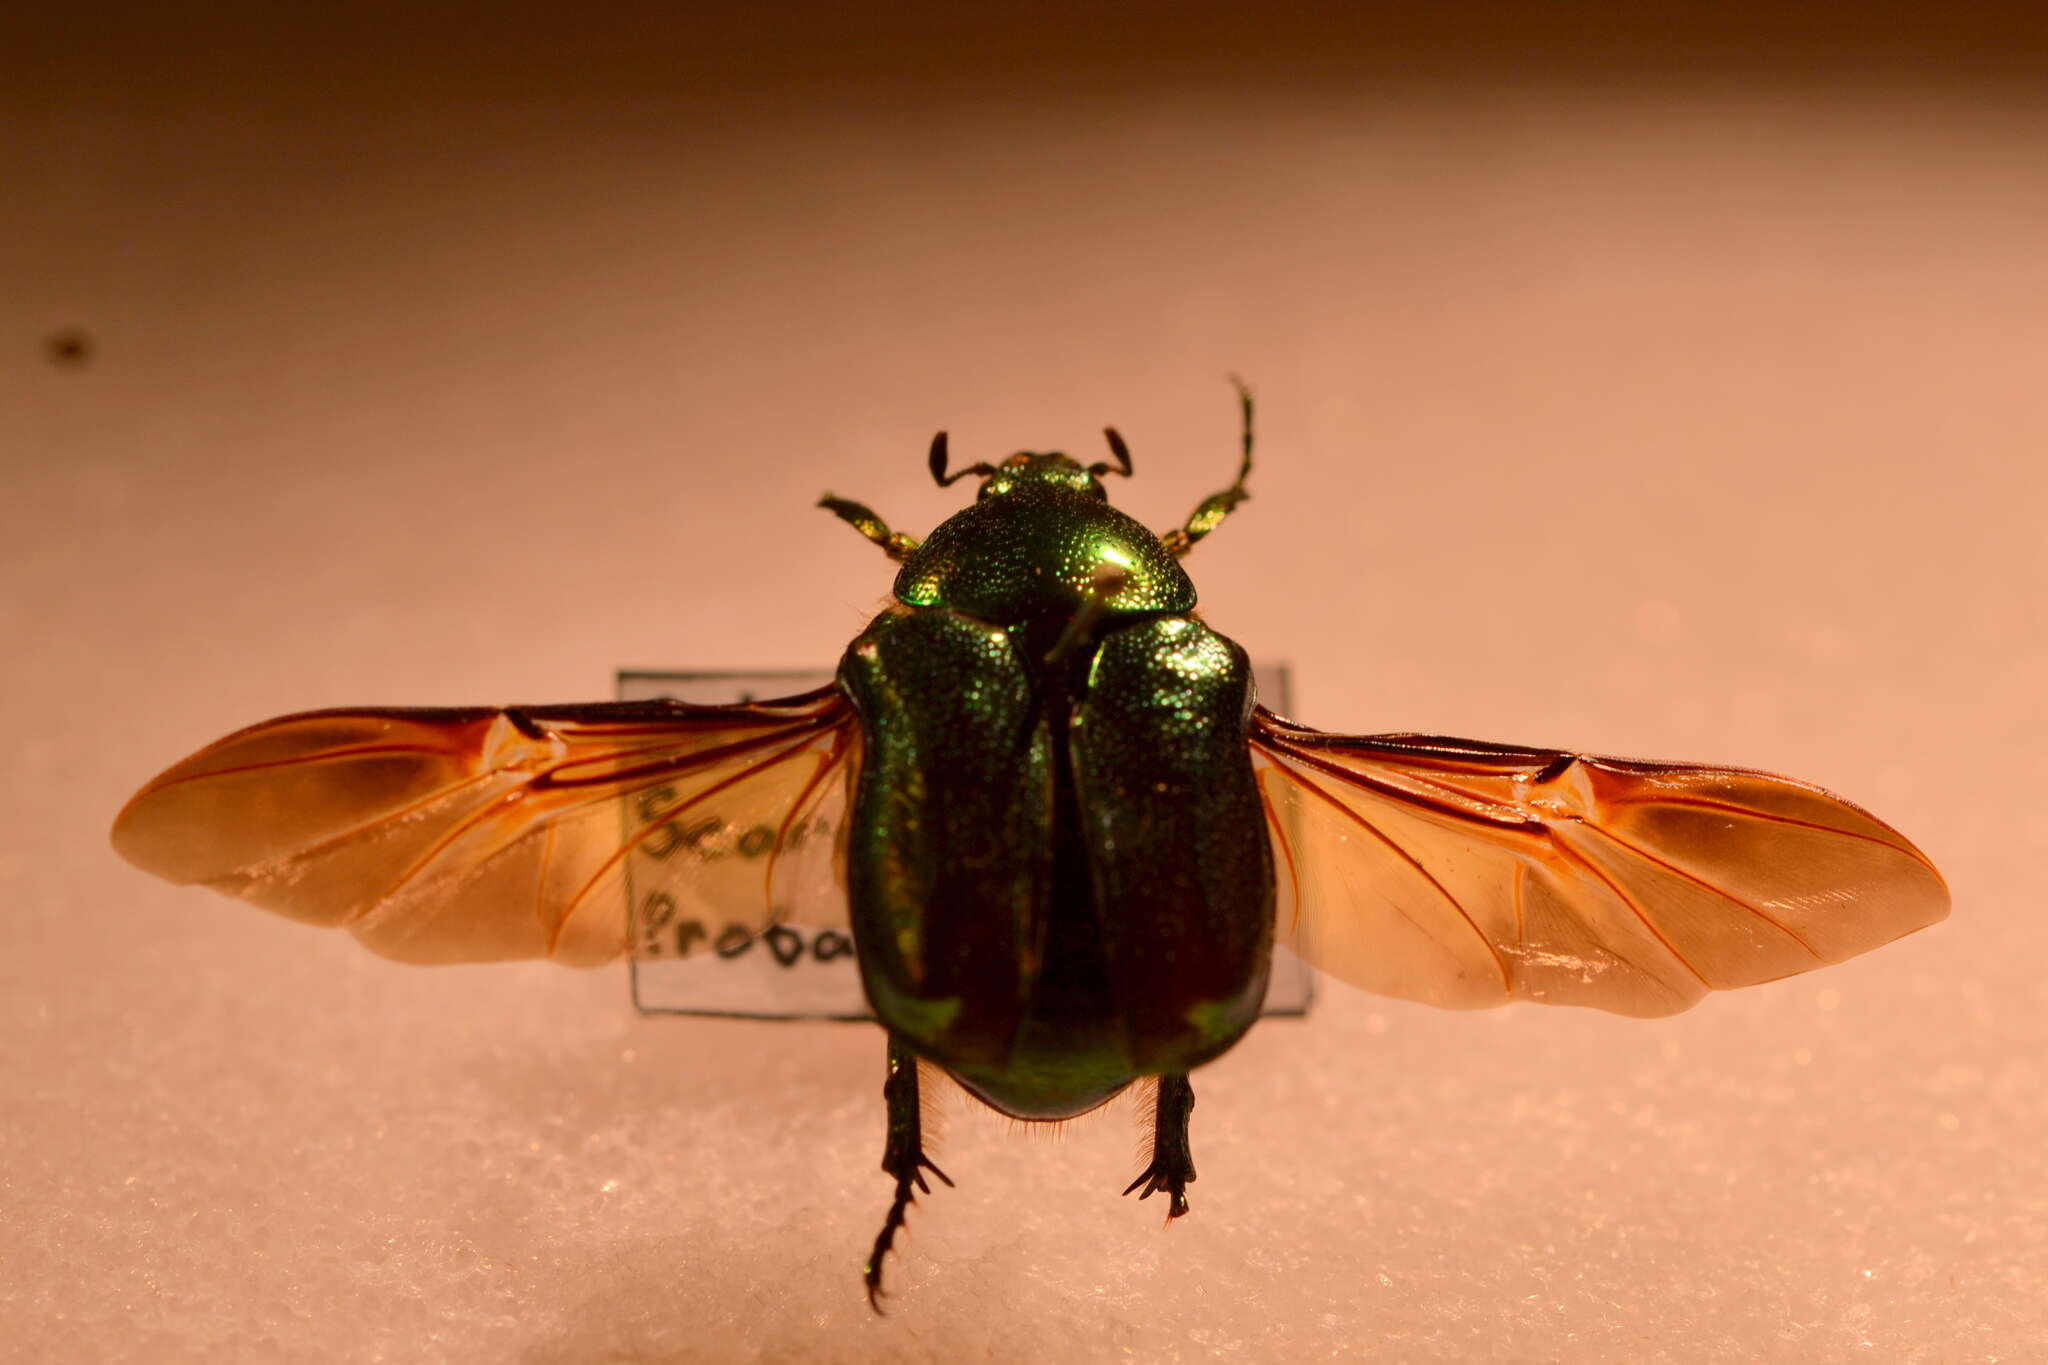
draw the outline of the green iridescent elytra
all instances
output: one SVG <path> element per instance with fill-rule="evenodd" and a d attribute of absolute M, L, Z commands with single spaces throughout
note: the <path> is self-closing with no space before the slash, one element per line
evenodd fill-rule
<path fill-rule="evenodd" d="M 916 1059 L 940 1066 L 988 1105 L 1019 1118 L 1052 1121 L 1090 1111 L 1143 1075 L 1157 1077 L 1151 1164 L 1126 1191 L 1166 1192 L 1170 1217 L 1188 1211 L 1190 1070 L 1223 1054 L 1256 1020 L 1269 978 L 1276 888 L 1263 801 L 1251 765 L 1252 674 L 1245 651 L 1195 618 L 1196 590 L 1177 560 L 1245 498 L 1252 451 L 1251 395 L 1239 384 L 1244 446 L 1236 481 L 1204 501 L 1183 526 L 1159 536 L 1109 504 L 1102 476 L 1131 473 L 1130 453 L 1114 428 L 1104 430 L 1115 461 L 1086 466 L 1061 453 L 1024 453 L 948 475 L 946 433 L 933 439 L 929 467 L 940 485 L 980 476 L 978 499 L 919 542 L 894 532 L 867 506 L 827 495 L 821 503 L 902 562 L 891 605 L 846 650 L 837 681 L 858 715 L 862 757 L 845 839 L 848 909 L 867 999 L 889 1035 L 889 1134 L 883 1164 L 897 1191 L 864 1273 L 876 1303 L 883 1261 L 931 1165 L 922 1148 Z"/>
<path fill-rule="evenodd" d="M 1140 1075 L 1183 1074 L 1223 1052 L 1255 1020 L 1265 988 L 1273 925 L 1273 867 L 1250 761 L 1251 672 L 1244 651 L 1191 616 L 1195 589 L 1160 538 L 1109 505 L 1099 479 L 1063 454 L 1016 456 L 985 481 L 980 499 L 907 555 L 896 585 L 897 600 L 848 649 L 838 675 L 861 717 L 864 759 L 852 807 L 847 874 L 850 912 L 868 999 L 890 1034 L 946 1069 L 993 1106 L 1026 1119 L 1066 1118 L 1094 1107 Z"/>
<path fill-rule="evenodd" d="M 1021 1118 L 1052 1121 L 1088 1112 L 1142 1076 L 1157 1076 L 1151 1163 L 1127 1191 L 1166 1192 L 1171 1218 L 1187 1212 L 1186 1186 L 1195 1176 L 1187 1131 L 1193 1100 L 1187 1072 L 1225 1052 L 1256 1020 L 1267 985 L 1274 934 L 1275 878 L 1264 807 L 1250 761 L 1253 676 L 1245 651 L 1192 616 L 1197 593 L 1177 560 L 1245 498 L 1252 446 L 1250 394 L 1239 385 L 1244 447 L 1235 483 L 1204 501 L 1183 526 L 1160 536 L 1110 505 L 1101 477 L 1132 472 L 1129 451 L 1114 428 L 1104 431 L 1116 461 L 1086 466 L 1061 453 L 1023 453 L 947 475 L 946 433 L 934 438 L 929 465 L 939 484 L 981 476 L 978 500 L 916 543 L 861 504 L 827 495 L 821 503 L 902 562 L 891 605 L 847 649 L 837 679 L 858 715 L 863 755 L 845 838 L 847 904 L 868 1001 L 889 1035 L 889 1137 L 882 1163 L 897 1191 L 864 1273 L 877 1304 L 882 1264 L 926 1169 L 944 1178 L 923 1154 L 916 1059 L 940 1066 L 991 1107 Z"/>

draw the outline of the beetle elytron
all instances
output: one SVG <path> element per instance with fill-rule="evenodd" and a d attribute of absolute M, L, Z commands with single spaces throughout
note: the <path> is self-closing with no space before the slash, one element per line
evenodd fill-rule
<path fill-rule="evenodd" d="M 1416 735 L 1341 736 L 1310 730 L 1256 706 L 1245 652 L 1195 617 L 1196 592 L 1178 561 L 1248 496 L 1252 403 L 1240 386 L 1244 447 L 1236 481 L 1160 536 L 1110 506 L 1101 479 L 1133 470 L 1126 444 L 1109 429 L 1110 463 L 1028 452 L 949 474 L 944 432 L 929 451 L 935 480 L 981 479 L 979 498 L 918 544 L 854 501 L 822 501 L 901 564 L 893 599 L 846 651 L 834 685 L 782 700 L 720 707 L 654 702 L 505 708 L 338 710 L 288 716 L 227 736 L 144 786 L 116 820 L 115 847 L 138 867 L 180 883 L 198 882 L 308 923 L 345 926 L 381 955 L 423 963 L 538 957 L 592 966 L 625 948 L 627 864 L 679 820 L 742 811 L 776 831 L 755 921 L 850 925 L 867 996 L 888 1037 L 886 1171 L 894 1196 L 864 1271 L 874 1301 L 885 1257 L 931 1164 L 921 1146 L 918 1063 L 939 1066 L 991 1107 L 1024 1119 L 1055 1120 L 1088 1111 L 1142 1077 L 1157 1077 L 1152 1162 L 1129 1188 L 1187 1211 L 1191 1070 L 1225 1052 L 1256 1019 L 1276 938 L 1335 975 L 1379 993 L 1469 1009 L 1521 998 L 1649 1016 L 1685 1009 L 1708 990 L 1764 982 L 1865 951 L 1945 916 L 1948 893 L 1930 863 L 1898 832 L 1823 789 L 1754 771 L 1616 759 Z M 813 829 L 834 829 L 828 875 L 795 901 L 775 890 L 776 865 Z M 665 876 L 712 876 L 683 859 Z"/>

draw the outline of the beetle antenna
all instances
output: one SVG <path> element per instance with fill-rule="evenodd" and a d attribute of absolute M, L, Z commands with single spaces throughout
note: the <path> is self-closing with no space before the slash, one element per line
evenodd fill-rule
<path fill-rule="evenodd" d="M 1240 400 L 1242 417 L 1242 460 L 1234 486 L 1241 490 L 1251 470 L 1254 432 L 1253 425 L 1253 396 L 1247 384 L 1239 376 L 1232 374 L 1228 377 L 1237 391 Z"/>
<path fill-rule="evenodd" d="M 1133 472 L 1132 459 L 1125 441 L 1114 427 L 1105 427 L 1103 431 L 1117 463 L 1099 462 L 1089 467 L 1089 474 L 1098 478 L 1108 473 L 1116 473 L 1128 478 Z"/>
<path fill-rule="evenodd" d="M 1242 379 L 1233 374 L 1230 379 L 1238 394 L 1242 416 L 1242 455 L 1240 465 L 1232 485 L 1204 500 L 1182 526 L 1162 533 L 1160 538 L 1167 551 L 1176 557 L 1185 556 L 1196 542 L 1211 532 L 1238 505 L 1250 497 L 1245 485 L 1251 469 L 1253 445 L 1253 398 L 1249 388 Z"/>
<path fill-rule="evenodd" d="M 953 472 L 949 475 L 946 471 L 948 456 L 948 435 L 942 430 L 935 435 L 930 448 L 929 465 L 932 475 L 939 486 L 944 487 L 970 475 L 986 477 L 996 473 L 995 467 L 980 462 Z"/>

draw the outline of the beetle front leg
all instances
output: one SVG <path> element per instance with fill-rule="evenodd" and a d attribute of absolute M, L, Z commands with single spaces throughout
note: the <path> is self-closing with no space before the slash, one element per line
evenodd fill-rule
<path fill-rule="evenodd" d="M 1168 1219 L 1181 1217 L 1190 1210 L 1184 1187 L 1196 1179 L 1189 1136 L 1189 1123 L 1194 1100 L 1191 1084 L 1186 1075 L 1160 1075 L 1156 1094 L 1151 1163 L 1124 1192 L 1125 1196 L 1137 1191 L 1141 1200 L 1162 1189 L 1169 1197 Z"/>
<path fill-rule="evenodd" d="M 919 547 L 920 542 L 910 536 L 892 531 L 879 515 L 861 503 L 838 498 L 828 493 L 820 500 L 819 505 L 850 524 L 864 536 L 883 548 L 890 559 L 900 562 Z"/>
<path fill-rule="evenodd" d="M 888 1051 L 888 1075 L 883 1088 L 887 1110 L 887 1136 L 881 1169 L 896 1180 L 891 1206 L 863 1271 L 872 1310 L 880 1314 L 882 1266 L 897 1232 L 905 1226 L 907 1209 L 914 1200 L 914 1192 L 930 1193 L 923 1175 L 925 1169 L 949 1187 L 954 1183 L 926 1156 L 922 1148 L 921 1113 L 917 1059 L 912 1051 L 891 1035 Z"/>

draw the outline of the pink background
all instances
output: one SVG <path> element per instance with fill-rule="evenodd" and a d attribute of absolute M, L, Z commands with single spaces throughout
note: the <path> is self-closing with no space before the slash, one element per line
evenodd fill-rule
<path fill-rule="evenodd" d="M 0 857 L 10 948 L 0 959 L 0 1357 L 115 1360 L 1376 1359 L 1407 1361 L 2015 1361 L 2047 1352 L 2041 748 L 2043 525 L 2048 512 L 2048 110 L 2038 38 L 1988 10 L 1617 33 L 1595 12 L 1536 30 L 1503 9 L 1343 30 L 1311 9 L 1103 22 L 1078 9 L 996 22 L 794 9 L 772 24 L 705 14 L 419 21 L 400 8 L 339 7 L 301 32 L 194 5 L 0 32 L 0 637 L 7 645 Z M 856 1276 L 883 1207 L 880 1035 L 867 1028 L 638 1019 L 621 970 L 405 969 L 252 909 L 145 879 L 106 851 L 105 826 L 132 787 L 204 741 L 272 713 L 350 703 L 548 702 L 608 695 L 613 668 L 828 665 L 889 586 L 881 555 L 810 504 L 829 488 L 921 534 L 962 501 L 924 476 L 924 443 L 944 425 L 964 461 L 1051 446 L 1090 453 L 1113 421 L 1138 460 L 1117 501 L 1164 528 L 1230 475 L 1233 369 L 1262 402 L 1255 498 L 1190 561 L 1211 623 L 1295 671 L 1300 718 L 1330 730 L 1408 729 L 1774 768 L 1842 790 L 1913 835 L 1951 878 L 1954 919 L 1852 965 L 1722 998 L 1659 1024 L 1532 1007 L 1457 1016 L 1332 989 L 1308 1023 L 1269 1022 L 1197 1080 L 1195 1215 L 1173 1228 L 1125 1199 L 1138 1127 L 1121 1107 L 1046 1142 L 952 1101 L 940 1161 L 960 1183 L 915 1210 L 888 1320 L 870 1318 Z M 89 365 L 49 364 L 43 337 L 77 325 L 98 342 Z"/>

